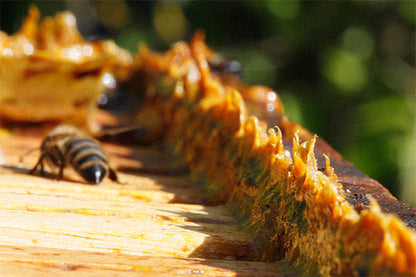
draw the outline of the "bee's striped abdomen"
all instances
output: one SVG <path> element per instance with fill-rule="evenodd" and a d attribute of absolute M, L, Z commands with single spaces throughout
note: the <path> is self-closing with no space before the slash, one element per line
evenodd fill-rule
<path fill-rule="evenodd" d="M 29 174 L 34 174 L 36 170 L 40 167 L 40 174 L 44 176 L 44 165 L 45 161 L 50 167 L 59 167 L 59 172 L 57 176 L 58 181 L 62 179 L 64 168 L 71 164 L 75 171 L 85 179 L 88 183 L 98 184 L 108 175 L 109 179 L 118 183 L 117 173 L 109 166 L 108 160 L 99 143 L 85 134 L 74 126 L 68 125 L 60 125 L 48 133 L 42 142 L 40 149 L 42 154 L 35 166 L 30 170 Z"/>
<path fill-rule="evenodd" d="M 106 175 L 108 171 L 108 163 L 107 158 L 105 154 L 98 143 L 93 140 L 89 139 L 73 139 L 67 143 L 66 153 L 67 163 L 70 163 L 77 172 L 88 182 L 98 184 Z"/>

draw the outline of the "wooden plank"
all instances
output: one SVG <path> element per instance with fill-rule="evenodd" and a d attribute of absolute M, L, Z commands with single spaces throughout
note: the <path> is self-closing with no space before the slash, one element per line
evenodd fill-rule
<path fill-rule="evenodd" d="M 220 260 L 193 258 L 177 258 L 167 257 L 161 258 L 157 256 L 144 256 L 128 255 L 117 253 L 102 254 L 102 253 L 82 251 L 75 251 L 60 249 L 45 249 L 34 247 L 24 247 L 24 248 L 4 246 L 0 246 L 0 275 L 10 275 L 10 272 L 19 272 L 24 276 L 28 276 L 34 273 L 38 276 L 40 275 L 59 276 L 82 276 L 86 275 L 103 276 L 130 276 L 134 274 L 142 276 L 160 276 L 195 275 L 218 276 L 254 276 L 278 276 L 279 274 L 274 264 L 268 264 L 256 262 Z"/>
<path fill-rule="evenodd" d="M 56 181 L 51 173 L 45 177 L 27 175 L 28 171 L 36 161 L 37 155 L 27 156 L 22 164 L 18 158 L 32 147 L 40 144 L 42 137 L 18 133 L 0 134 L 0 146 L 4 160 L 0 170 L 0 263 L 0 275 L 33 275 L 64 276 L 81 275 L 120 276 L 138 273 L 142 276 L 170 276 L 188 274 L 200 274 L 216 276 L 253 275 L 275 276 L 279 274 L 278 269 L 274 264 L 255 262 L 251 239 L 224 206 L 204 206 L 198 189 L 184 173 L 184 166 L 176 161 L 176 157 L 169 156 L 152 147 L 129 147 L 107 144 L 103 145 L 116 167 L 124 169 L 119 176 L 127 185 L 121 185 L 107 180 L 96 186 L 85 184 L 71 169 L 65 170 L 63 181 Z"/>

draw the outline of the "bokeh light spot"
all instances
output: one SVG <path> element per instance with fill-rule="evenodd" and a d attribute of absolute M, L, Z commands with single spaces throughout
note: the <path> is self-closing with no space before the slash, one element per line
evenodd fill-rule
<path fill-rule="evenodd" d="M 368 73 L 366 65 L 355 55 L 347 51 L 339 49 L 334 49 L 326 52 L 323 57 L 323 65 L 322 70 L 324 75 L 335 85 L 340 89 L 340 91 L 345 93 L 350 94 L 356 93 L 365 88 L 367 84 L 368 78 Z"/>
<path fill-rule="evenodd" d="M 246 49 L 234 55 L 238 55 L 240 61 L 243 66 L 244 70 L 244 81 L 250 84 L 261 84 L 272 87 L 276 84 L 272 83 L 275 79 L 276 69 L 275 71 L 275 66 L 268 56 L 258 49 Z"/>
<path fill-rule="evenodd" d="M 113 75 L 109 73 L 104 73 L 102 77 L 102 82 L 106 88 L 113 89 L 115 88 L 117 84 L 115 79 Z"/>
<path fill-rule="evenodd" d="M 372 36 L 369 32 L 364 29 L 360 27 L 349 27 L 344 33 L 342 37 L 342 44 L 344 48 L 360 58 L 365 59 L 369 58 L 373 54 L 374 50 L 374 40 Z"/>
<path fill-rule="evenodd" d="M 184 14 L 181 8 L 177 3 L 171 2 L 158 2 L 155 6 L 153 15 L 153 19 L 154 27 L 161 39 L 167 43 L 171 43 L 183 39 L 187 31 L 187 22 Z"/>
<path fill-rule="evenodd" d="M 110 1 L 101 1 L 97 2 L 97 9 L 98 19 L 101 23 L 107 27 L 115 29 L 120 29 L 128 26 L 131 20 L 131 13 L 129 8 L 125 2 L 121 0 L 112 0 Z"/>
<path fill-rule="evenodd" d="M 34 52 L 34 48 L 32 44 L 28 43 L 26 45 L 25 43 L 23 50 L 26 55 L 32 55 Z"/>
<path fill-rule="evenodd" d="M 296 0 L 290 1 L 284 1 L 268 0 L 267 2 L 267 6 L 270 12 L 279 18 L 283 20 L 289 20 L 294 19 L 299 15 L 301 8 L 300 2 Z"/>
<path fill-rule="evenodd" d="M 10 48 L 5 48 L 2 53 L 3 53 L 4 56 L 13 56 L 14 53 L 12 49 Z"/>

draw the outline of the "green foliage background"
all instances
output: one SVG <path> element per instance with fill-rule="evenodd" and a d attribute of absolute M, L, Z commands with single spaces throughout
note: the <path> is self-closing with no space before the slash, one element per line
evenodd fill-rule
<path fill-rule="evenodd" d="M 59 11 L 70 10 L 76 15 L 79 28 L 86 38 L 112 38 L 121 46 L 135 53 L 139 42 L 144 42 L 154 49 L 163 50 L 177 40 L 189 40 L 196 28 L 205 30 L 208 44 L 214 49 L 240 61 L 244 69 L 244 78 L 247 83 L 268 85 L 276 90 L 282 99 L 289 116 L 326 140 L 365 173 L 382 183 L 397 197 L 416 206 L 416 131 L 415 38 L 416 4 L 415 0 L 399 1 L 187 1 L 125 1 L 121 0 L 102 1 L 0 1 L 0 28 L 11 34 L 18 29 L 31 4 L 36 4 L 44 15 L 52 15 Z"/>

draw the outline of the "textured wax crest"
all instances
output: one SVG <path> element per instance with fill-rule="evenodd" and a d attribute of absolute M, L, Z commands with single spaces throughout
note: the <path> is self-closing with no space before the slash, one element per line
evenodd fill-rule
<path fill-rule="evenodd" d="M 185 43 L 176 44 L 172 49 L 164 54 L 152 54 L 148 49 L 140 54 L 140 70 L 149 82 L 149 97 L 164 100 L 151 103 L 161 110 L 169 111 L 169 117 L 164 117 L 166 132 L 165 141 L 188 162 L 194 177 L 204 182 L 215 203 L 232 203 L 246 221 L 247 230 L 256 238 L 258 253 L 263 260 L 273 261 L 287 258 L 303 268 L 306 274 L 357 274 L 364 271 L 374 274 L 415 274 L 416 236 L 399 218 L 382 212 L 375 201 L 366 209 L 358 213 L 346 199 L 343 186 L 338 180 L 337 173 L 331 165 L 329 154 L 322 157 L 325 165 L 322 169 L 318 168 L 314 151 L 317 138 L 281 114 L 283 107 L 279 107 L 274 116 L 278 127 L 269 129 L 266 123 L 250 113 L 247 106 L 253 102 L 243 94 L 248 90 L 245 84 L 224 81 L 218 74 L 212 75 L 208 64 L 210 53 L 204 43 L 202 33 L 197 33 L 187 48 Z M 156 94 L 151 88 L 166 77 L 176 80 L 178 90 L 172 94 L 167 86 Z M 289 144 L 282 139 L 293 136 L 291 151 L 284 146 Z M 195 67 L 200 72 L 195 74 Z"/>

